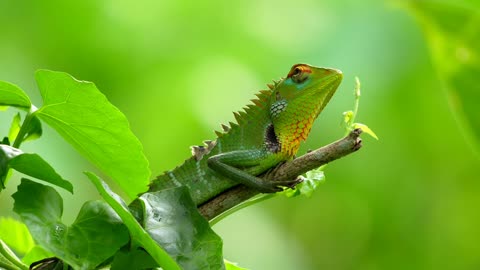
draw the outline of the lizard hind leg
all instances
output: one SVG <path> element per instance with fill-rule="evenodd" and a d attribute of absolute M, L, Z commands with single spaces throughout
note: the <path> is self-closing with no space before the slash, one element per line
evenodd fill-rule
<path fill-rule="evenodd" d="M 263 193 L 273 193 L 283 190 L 278 186 L 290 186 L 298 181 L 297 180 L 285 181 L 267 181 L 256 176 L 276 166 L 279 162 L 275 156 L 267 152 L 259 150 L 239 150 L 220 154 L 210 157 L 207 161 L 209 168 L 226 177 L 239 183 L 255 189 Z"/>

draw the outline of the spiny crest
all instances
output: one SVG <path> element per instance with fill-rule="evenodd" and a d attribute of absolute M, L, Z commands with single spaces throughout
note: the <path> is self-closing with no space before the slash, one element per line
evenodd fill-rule
<path fill-rule="evenodd" d="M 213 149 L 216 144 L 216 141 L 206 140 L 202 143 L 204 143 L 204 146 L 192 146 L 191 149 L 193 157 L 195 157 L 195 158 L 197 161 L 202 159 L 203 156 L 207 154 Z"/>
<path fill-rule="evenodd" d="M 229 126 L 222 124 L 222 128 L 223 132 L 221 131 L 215 131 L 216 135 L 220 138 L 231 130 L 236 128 L 240 125 L 244 124 L 248 119 L 249 115 L 256 110 L 260 110 L 265 109 L 265 107 L 268 102 L 270 97 L 274 90 L 278 85 L 282 81 L 281 80 L 273 80 L 273 83 L 267 84 L 268 90 L 261 90 L 255 95 L 257 98 L 250 101 L 254 104 L 249 104 L 245 107 L 244 107 L 242 111 L 236 112 L 233 113 L 236 121 L 236 123 L 229 122 Z"/>
<path fill-rule="evenodd" d="M 222 124 L 221 125 L 224 132 L 228 132 L 230 129 L 230 127 L 226 125 Z"/>

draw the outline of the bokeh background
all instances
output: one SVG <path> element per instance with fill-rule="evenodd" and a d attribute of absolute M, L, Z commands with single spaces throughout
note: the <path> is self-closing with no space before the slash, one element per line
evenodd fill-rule
<path fill-rule="evenodd" d="M 93 81 L 108 98 L 126 114 L 134 132 L 143 144 L 153 175 L 174 167 L 190 155 L 189 146 L 214 137 L 213 130 L 233 119 L 232 111 L 239 110 L 269 81 L 286 75 L 291 65 L 301 62 L 339 68 L 344 72 L 344 82 L 313 128 L 310 138 L 302 147 L 301 152 L 324 145 L 343 136 L 342 113 L 353 106 L 354 76 L 359 76 L 362 83 L 362 96 L 357 120 L 370 126 L 380 138 L 379 142 L 364 135 L 364 147 L 358 152 L 333 163 L 326 168 L 326 180 L 311 198 L 275 198 L 236 213 L 213 227 L 224 238 L 224 257 L 251 269 L 480 269 L 480 160 L 467 133 L 457 122 L 458 117 L 449 105 L 448 84 L 437 64 L 424 24 L 403 2 L 336 0 L 185 1 L 155 0 L 121 1 L 115 0 L 53 1 L 0 0 L 0 79 L 18 84 L 31 96 L 35 104 L 41 104 L 33 76 L 35 69 L 44 68 L 67 72 L 79 79 Z M 92 168 L 46 125 L 44 138 L 24 145 L 24 150 L 38 152 L 66 178 L 72 180 L 76 191 L 74 195 L 59 190 L 65 201 L 65 219 L 72 222 L 84 201 L 98 198 L 97 192 L 81 172 Z M 0 216 L 13 216 L 11 195 L 20 181 L 17 175 L 0 195 Z M 0 134 L 6 135 L 15 110 L 0 113 Z M 469 9 L 479 9 L 477 0 L 441 1 Z M 449 22 L 453 29 L 464 27 L 455 21 Z"/>

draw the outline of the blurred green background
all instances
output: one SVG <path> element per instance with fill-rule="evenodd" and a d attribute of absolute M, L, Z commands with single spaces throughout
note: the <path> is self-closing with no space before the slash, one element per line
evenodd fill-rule
<path fill-rule="evenodd" d="M 379 142 L 364 135 L 364 146 L 360 151 L 330 165 L 326 169 L 327 180 L 311 198 L 276 198 L 238 212 L 213 227 L 223 237 L 225 257 L 250 269 L 480 269 L 480 201 L 479 160 L 451 110 L 443 76 L 431 55 L 426 36 L 412 12 L 395 3 L 381 1 L 325 0 L 191 1 L 155 0 L 121 1 L 116 0 L 48 1 L 0 0 L 0 79 L 15 83 L 27 91 L 35 104 L 42 104 L 32 75 L 36 69 L 43 68 L 67 72 L 79 79 L 93 81 L 108 98 L 126 114 L 133 130 L 143 144 L 154 176 L 177 165 L 190 155 L 189 146 L 214 137 L 213 130 L 233 118 L 232 111 L 239 110 L 269 81 L 286 75 L 292 65 L 301 62 L 338 68 L 344 72 L 344 82 L 313 128 L 311 135 L 301 152 L 321 146 L 341 137 L 344 132 L 340 125 L 342 112 L 353 108 L 354 76 L 359 76 L 362 83 L 362 96 L 358 121 L 369 125 L 380 138 Z M 43 139 L 23 145 L 25 151 L 37 151 L 75 186 L 75 196 L 59 190 L 65 200 L 65 220 L 72 221 L 84 201 L 98 197 L 97 192 L 81 172 L 91 168 L 46 125 Z M 17 175 L 9 183 L 6 191 L 0 194 L 0 216 L 12 215 L 12 195 L 20 181 Z M 0 134 L 6 135 L 14 109 L 0 114 Z M 453 1 L 447 1 L 466 8 L 479 8 L 476 0 Z"/>

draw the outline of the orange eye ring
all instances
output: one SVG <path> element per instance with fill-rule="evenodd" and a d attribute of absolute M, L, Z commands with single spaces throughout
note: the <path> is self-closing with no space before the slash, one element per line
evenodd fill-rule
<path fill-rule="evenodd" d="M 287 74 L 287 78 L 292 78 L 293 81 L 297 83 L 300 83 L 306 80 L 309 74 L 312 72 L 309 66 L 302 64 L 295 64 L 291 69 L 288 75 Z"/>

